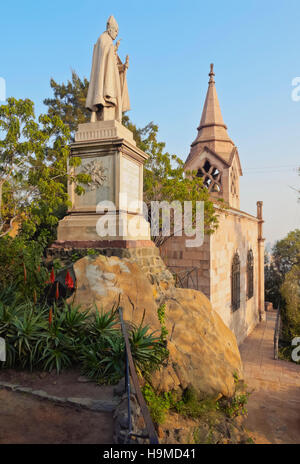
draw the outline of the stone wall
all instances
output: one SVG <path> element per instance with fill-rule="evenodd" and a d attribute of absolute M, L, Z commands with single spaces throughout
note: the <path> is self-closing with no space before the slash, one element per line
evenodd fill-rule
<path fill-rule="evenodd" d="M 263 266 L 263 242 L 259 242 L 259 220 L 253 216 L 232 208 L 224 211 L 219 210 L 219 228 L 214 234 L 205 237 L 202 247 L 186 248 L 185 243 L 185 237 L 173 237 L 166 242 L 162 250 L 161 255 L 170 270 L 181 275 L 192 270 L 193 274 L 197 275 L 198 279 L 186 279 L 184 287 L 195 288 L 203 292 L 210 300 L 213 307 L 222 318 L 225 323 L 235 334 L 239 345 L 259 321 L 260 313 L 264 305 L 260 290 L 263 286 L 259 263 Z M 237 250 L 239 254 L 241 265 L 241 301 L 239 310 L 233 312 L 231 306 L 231 268 L 233 256 Z M 252 249 L 254 258 L 254 294 L 251 299 L 247 299 L 246 292 L 246 277 L 247 255 L 249 249 Z"/>
<path fill-rule="evenodd" d="M 211 296 L 210 298 L 212 305 L 222 318 L 226 325 L 235 333 L 238 343 L 241 343 L 244 339 L 253 329 L 259 320 L 259 285 L 258 278 L 259 274 L 258 269 L 259 258 L 258 247 L 258 228 L 257 219 L 249 215 L 243 214 L 238 211 L 231 210 L 231 212 L 221 213 L 219 217 L 219 228 L 210 238 L 212 251 L 210 256 L 211 270 Z M 231 306 L 231 272 L 232 260 L 235 252 L 238 252 L 240 260 L 240 308 L 233 312 Z M 254 258 L 254 294 L 252 298 L 247 299 L 247 255 L 249 249 L 252 249 Z"/>
<path fill-rule="evenodd" d="M 181 237 L 173 237 L 166 241 L 161 250 L 161 255 L 171 272 L 175 274 L 182 283 L 184 288 L 191 288 L 202 291 L 209 299 L 211 290 L 210 285 L 210 238 L 206 235 L 202 247 L 195 247 L 187 248 L 185 244 L 186 240 L 185 236 Z"/>
<path fill-rule="evenodd" d="M 108 257 L 115 256 L 122 259 L 123 258 L 130 260 L 130 262 L 138 264 L 144 273 L 146 277 L 150 280 L 151 284 L 158 284 L 159 286 L 160 281 L 173 283 L 173 279 L 171 274 L 166 268 L 165 264 L 160 255 L 159 250 L 154 245 L 145 247 L 145 246 L 126 248 L 105 246 L 107 247 L 83 248 L 75 243 L 73 247 L 67 247 L 64 245 L 59 245 L 57 241 L 53 246 L 47 249 L 47 257 L 46 262 L 51 263 L 55 259 L 59 260 L 61 265 L 65 267 L 71 265 L 79 259 L 86 256 L 91 256 L 95 257 L 101 255 Z"/>

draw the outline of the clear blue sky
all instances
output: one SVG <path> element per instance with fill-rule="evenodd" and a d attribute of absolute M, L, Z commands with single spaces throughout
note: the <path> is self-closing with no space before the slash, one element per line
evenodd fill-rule
<path fill-rule="evenodd" d="M 267 241 L 273 241 L 284 236 L 288 231 L 300 226 L 300 208 L 296 194 L 291 187 L 299 187 L 300 179 L 295 169 L 300 163 L 300 103 L 291 100 L 292 79 L 300 75 L 300 0 L 226 1 L 171 1 L 115 0 L 111 2 L 90 0 L 53 0 L 49 2 L 27 1 L 1 2 L 0 29 L 1 51 L 0 76 L 6 79 L 8 96 L 19 98 L 30 98 L 35 102 L 37 113 L 44 111 L 43 99 L 51 95 L 49 84 L 50 76 L 60 82 L 69 80 L 72 67 L 82 76 L 89 77 L 93 45 L 104 29 L 108 16 L 113 13 L 119 24 L 119 36 L 122 40 L 119 51 L 122 58 L 128 53 L 130 57 L 128 81 L 132 109 L 130 117 L 140 127 L 153 120 L 160 127 L 160 139 L 165 141 L 167 149 L 185 159 L 189 151 L 189 146 L 195 137 L 207 88 L 209 64 L 215 62 L 216 84 L 223 115 L 229 134 L 238 147 L 244 172 L 241 182 L 241 208 L 255 214 L 257 200 L 264 200 L 265 234 Z"/>

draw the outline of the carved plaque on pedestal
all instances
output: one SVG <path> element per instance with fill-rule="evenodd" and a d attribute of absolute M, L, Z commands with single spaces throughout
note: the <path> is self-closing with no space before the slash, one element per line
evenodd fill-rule
<path fill-rule="evenodd" d="M 91 175 L 91 181 L 88 185 L 84 185 L 85 193 L 84 195 L 74 195 L 75 202 L 74 206 L 76 210 L 95 211 L 98 203 L 107 200 L 114 202 L 115 179 L 114 160 L 114 156 L 108 156 L 93 158 L 82 158 L 82 165 L 78 168 L 78 172 Z"/>
<path fill-rule="evenodd" d="M 121 162 L 121 168 L 120 191 L 120 209 L 126 209 L 126 205 L 129 212 L 138 212 L 139 210 L 137 202 L 140 198 L 140 166 L 133 161 L 123 156 L 122 155 Z M 125 202 L 127 198 L 127 206 Z"/>

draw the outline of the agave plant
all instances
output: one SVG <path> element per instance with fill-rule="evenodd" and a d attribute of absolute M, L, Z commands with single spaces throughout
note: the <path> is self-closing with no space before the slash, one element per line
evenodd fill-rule
<path fill-rule="evenodd" d="M 52 317 L 52 309 L 51 312 L 51 318 L 49 318 L 49 323 L 43 333 L 42 333 L 40 342 L 38 346 L 39 358 L 38 362 L 40 367 L 50 371 L 55 368 L 58 374 L 62 370 L 76 363 L 76 350 L 80 351 L 81 333 L 85 318 L 76 313 L 78 308 L 70 308 L 70 315 L 68 311 L 68 305 L 65 305 L 62 309 L 57 307 L 54 304 L 54 312 Z"/>
<path fill-rule="evenodd" d="M 101 338 L 106 339 L 110 339 L 116 334 L 117 330 L 117 325 L 119 324 L 117 318 L 117 312 L 113 309 L 107 312 L 104 312 L 103 309 L 99 312 L 97 307 L 95 307 L 95 312 L 92 317 L 92 319 L 89 325 L 88 330 L 91 341 L 97 341 Z"/>
<path fill-rule="evenodd" d="M 82 373 L 92 379 L 101 384 L 106 383 L 112 384 L 117 383 L 119 379 L 123 377 L 125 364 L 125 347 L 123 338 L 120 332 L 115 334 L 112 338 L 103 338 L 82 348 L 82 353 L 80 358 L 82 369 Z"/>
<path fill-rule="evenodd" d="M 0 304 L 0 336 L 5 337 L 9 337 L 14 335 L 15 331 L 14 320 L 20 315 L 22 311 L 22 307 L 18 306 L 13 306 L 15 305 L 9 306 L 1 301 Z"/>
<path fill-rule="evenodd" d="M 43 332 L 45 330 L 46 324 L 43 311 L 37 311 L 32 305 L 26 304 L 28 305 L 22 305 L 19 309 L 21 312 L 23 306 L 23 314 L 19 317 L 15 317 L 13 320 L 13 329 L 15 332 L 13 335 L 13 345 L 18 355 L 18 360 L 21 366 L 24 367 L 28 366 L 31 370 L 36 360 L 35 358 L 38 346 L 40 344 Z"/>
<path fill-rule="evenodd" d="M 5 287 L 2 287 L 0 291 L 0 304 L 8 305 L 11 306 L 15 306 L 15 305 L 17 301 L 18 294 L 17 296 L 18 291 L 16 283 L 14 283 L 10 285 Z"/>
<path fill-rule="evenodd" d="M 90 309 L 82 310 L 80 305 L 75 306 L 64 301 L 62 308 L 57 307 L 55 311 L 56 316 L 63 331 L 65 333 L 70 337 L 72 337 L 75 339 L 84 339 L 86 334 L 86 323 L 88 319 Z"/>
<path fill-rule="evenodd" d="M 38 366 L 44 370 L 52 371 L 55 368 L 58 374 L 64 369 L 71 366 L 73 362 L 75 347 L 72 339 L 64 334 L 59 327 L 54 326 L 49 328 L 47 332 L 43 336 L 40 344 L 39 345 L 39 353 Z"/>
<path fill-rule="evenodd" d="M 162 362 L 164 355 L 164 348 L 160 340 L 160 336 L 155 336 L 156 332 L 149 332 L 149 325 L 143 326 L 141 325 L 136 327 L 132 325 L 130 329 L 129 339 L 130 339 L 131 350 L 136 366 L 140 372 L 144 374 L 148 374 L 156 368 Z"/>
<path fill-rule="evenodd" d="M 72 363 L 72 359 L 65 350 L 60 347 L 54 348 L 47 346 L 44 351 L 43 356 L 41 360 L 43 365 L 43 369 L 51 372 L 55 368 L 58 374 L 64 369 L 71 367 Z"/>
<path fill-rule="evenodd" d="M 125 362 L 125 343 L 121 333 L 117 336 L 107 340 L 108 344 L 108 348 L 106 351 L 106 355 L 101 359 L 100 363 L 104 368 L 103 375 L 104 379 L 109 379 L 112 377 L 113 383 L 117 381 L 124 376 Z"/>
<path fill-rule="evenodd" d="M 80 358 L 81 364 L 81 370 L 82 374 L 99 383 L 101 383 L 101 379 L 103 378 L 103 374 L 104 366 L 100 364 L 101 358 L 101 347 L 96 343 L 87 346 L 83 346 Z"/>

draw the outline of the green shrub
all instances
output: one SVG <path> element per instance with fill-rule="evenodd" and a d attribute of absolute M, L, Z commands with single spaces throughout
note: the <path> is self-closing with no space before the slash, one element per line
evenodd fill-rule
<path fill-rule="evenodd" d="M 171 408 L 172 402 L 172 394 L 168 392 L 163 393 L 159 394 L 156 394 L 152 387 L 147 383 L 142 389 L 143 395 L 147 404 L 153 421 L 158 424 L 162 424 L 165 420 L 167 411 Z"/>
<path fill-rule="evenodd" d="M 212 399 L 200 399 L 195 389 L 190 387 L 185 390 L 181 396 L 179 392 L 165 392 L 157 394 L 149 384 L 146 384 L 142 390 L 145 399 L 148 405 L 151 416 L 154 422 L 160 424 L 164 422 L 168 411 L 172 410 L 185 417 L 197 418 L 208 412 L 215 411 L 218 409 L 218 405 L 216 401 Z"/>
<path fill-rule="evenodd" d="M 82 310 L 80 305 L 75 306 L 66 302 L 63 302 L 61 307 L 57 307 L 55 313 L 63 332 L 68 336 L 72 338 L 76 342 L 81 343 L 85 341 L 87 334 L 87 328 L 86 324 L 89 319 L 89 315 L 90 309 Z"/>
<path fill-rule="evenodd" d="M 292 361 L 300 365 L 300 360 L 298 361 L 293 360 L 292 355 L 292 353 L 295 347 L 289 343 L 285 346 L 280 346 L 279 349 L 279 359 L 281 359 L 287 361 Z"/>
<path fill-rule="evenodd" d="M 300 265 L 294 265 L 288 273 L 286 274 L 284 282 L 281 288 L 281 294 L 284 300 L 284 302 L 281 310 L 282 324 L 282 336 L 283 340 L 286 344 L 291 345 L 291 342 L 294 337 L 300 336 Z"/>
<path fill-rule="evenodd" d="M 250 393 L 248 392 L 244 392 L 246 393 L 236 394 L 231 398 L 222 398 L 218 403 L 219 407 L 227 416 L 231 418 L 247 414 L 247 410 L 246 407 Z"/>
<path fill-rule="evenodd" d="M 92 342 L 96 342 L 100 339 L 109 339 L 115 335 L 118 329 L 119 322 L 117 318 L 117 314 L 116 310 L 112 309 L 113 310 L 104 313 L 103 308 L 100 312 L 95 305 L 95 311 L 92 316 L 88 328 L 89 340 Z"/>
<path fill-rule="evenodd" d="M 57 333 L 54 332 L 45 337 L 45 343 L 42 344 L 41 352 L 41 356 L 37 364 L 42 370 L 51 372 L 54 368 L 59 375 L 62 370 L 72 366 L 72 353 L 73 355 L 72 345 L 68 343 L 69 341 L 67 337 L 62 333 L 58 331 Z"/>
<path fill-rule="evenodd" d="M 50 371 L 56 369 L 57 373 L 66 368 L 78 363 L 79 354 L 86 337 L 85 330 L 85 322 L 88 316 L 88 311 L 80 312 L 80 307 L 71 305 L 64 302 L 63 306 L 54 306 L 51 320 L 48 319 L 48 323 L 45 329 L 41 335 L 40 341 L 38 345 L 38 353 L 37 362 L 38 366 L 44 370 Z M 49 319 L 49 311 L 47 315 Z"/>
<path fill-rule="evenodd" d="M 247 385 L 241 380 L 235 371 L 233 374 L 235 386 L 235 391 L 233 396 L 228 398 L 223 396 L 218 402 L 218 409 L 226 415 L 231 418 L 237 417 L 238 416 L 247 414 L 246 406 L 251 392 L 247 390 Z"/>
<path fill-rule="evenodd" d="M 36 363 L 37 357 L 37 346 L 41 339 L 43 331 L 46 327 L 46 322 L 43 309 L 37 310 L 32 303 L 28 302 L 10 307 L 0 303 L 0 336 L 4 338 L 6 342 L 7 356 L 7 361 L 3 364 L 11 367 L 15 366 L 32 369 Z"/>
<path fill-rule="evenodd" d="M 10 285 L 0 288 L 0 304 L 12 307 L 17 303 L 17 284 L 15 283 L 10 284 Z"/>
<path fill-rule="evenodd" d="M 6 342 L 6 360 L 5 364 L 9 367 L 13 367 L 16 362 L 16 351 L 14 345 L 15 336 L 16 332 L 14 322 L 17 317 L 20 316 L 23 310 L 23 306 L 12 304 L 12 306 L 6 305 L 4 299 L 4 302 L 0 301 L 0 337 L 5 338 Z M 3 366 L 3 363 L 0 364 Z"/>
<path fill-rule="evenodd" d="M 125 349 L 124 340 L 120 333 L 116 333 L 112 338 L 103 338 L 86 346 L 82 346 L 80 359 L 81 363 L 81 368 L 82 374 L 87 376 L 100 384 L 106 383 L 107 384 L 112 384 L 116 383 L 124 376 L 125 364 Z"/>
<path fill-rule="evenodd" d="M 193 387 L 188 387 L 184 392 L 181 400 L 174 402 L 173 408 L 180 414 L 186 417 L 197 418 L 208 412 L 213 411 L 218 409 L 218 404 L 214 399 L 210 398 L 201 399 L 196 391 Z"/>
<path fill-rule="evenodd" d="M 160 337 L 162 342 L 165 342 L 168 334 L 168 331 L 165 325 L 165 317 L 166 305 L 164 304 L 162 304 L 158 309 L 157 311 L 158 317 L 161 327 L 161 335 Z"/>
<path fill-rule="evenodd" d="M 45 244 L 34 241 L 27 241 L 18 236 L 14 238 L 8 236 L 0 237 L 0 294 L 7 292 L 13 288 L 16 296 L 21 301 L 28 299 L 32 302 L 43 294 L 46 283 L 48 279 L 48 272 L 42 262 L 42 258 Z"/>
<path fill-rule="evenodd" d="M 15 332 L 13 338 L 13 345 L 18 355 L 18 363 L 22 368 L 29 367 L 31 371 L 37 360 L 37 348 L 40 343 L 43 332 L 46 328 L 46 322 L 42 311 L 37 312 L 35 307 L 28 304 L 24 306 L 24 310 L 20 317 L 15 317 L 13 321 L 13 325 Z"/>
<path fill-rule="evenodd" d="M 160 341 L 160 337 L 156 337 L 154 332 L 149 332 L 149 325 L 143 326 L 139 326 L 131 326 L 129 333 L 129 337 L 133 359 L 134 359 L 136 368 L 140 371 L 142 375 L 148 377 L 162 362 L 165 356 L 164 349 Z"/>

